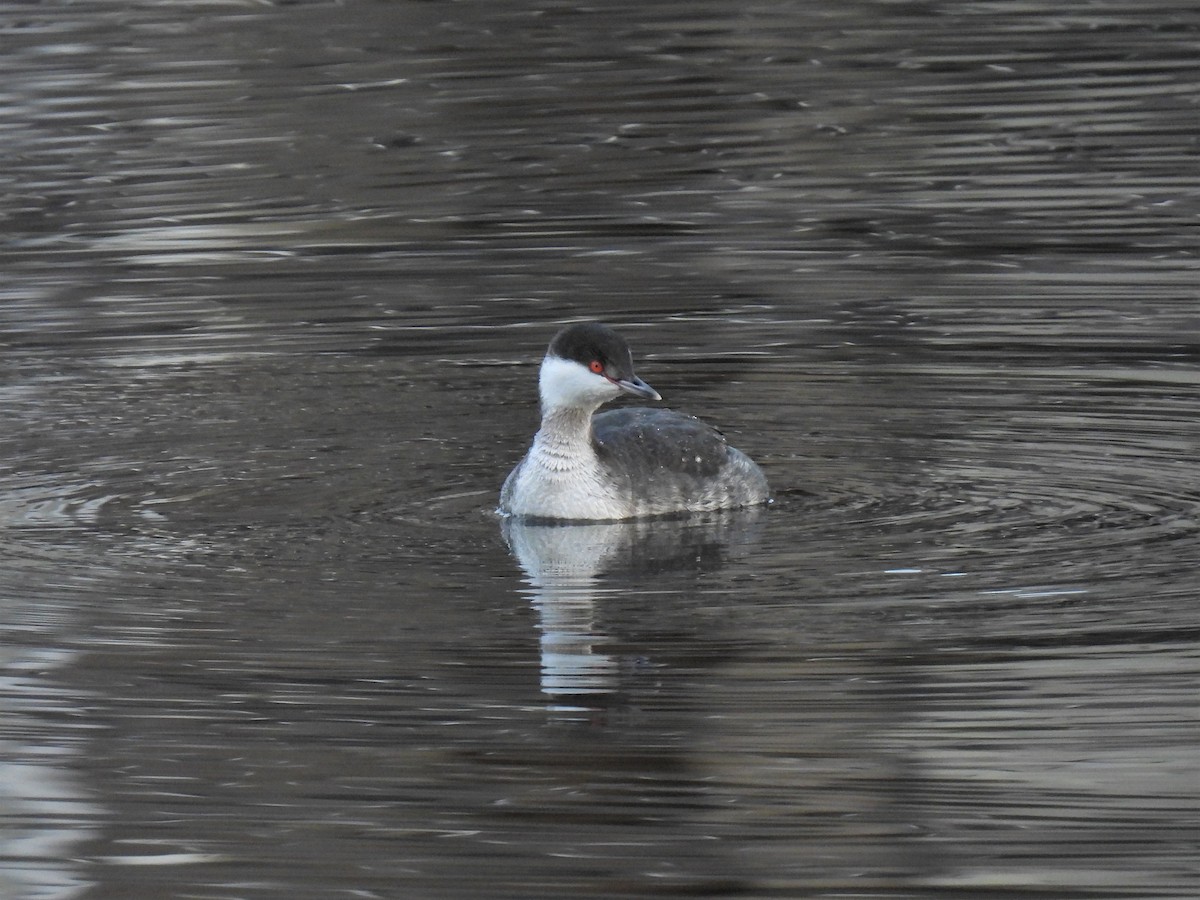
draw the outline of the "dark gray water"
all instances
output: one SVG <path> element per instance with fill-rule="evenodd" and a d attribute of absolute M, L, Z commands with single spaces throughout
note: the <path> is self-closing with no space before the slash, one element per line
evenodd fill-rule
<path fill-rule="evenodd" d="M 1200 394 L 1200 14 L 1193 3 L 372 3 L 10 4 L 0 8 L 0 272 L 0 896 L 7 898 L 750 898 L 1192 898 L 1200 894 Z M 505 530 L 492 512 L 498 487 L 536 427 L 535 363 L 559 323 L 593 316 L 624 326 L 644 376 L 676 407 L 709 418 L 763 465 L 778 497 L 769 510 L 690 523 Z"/>

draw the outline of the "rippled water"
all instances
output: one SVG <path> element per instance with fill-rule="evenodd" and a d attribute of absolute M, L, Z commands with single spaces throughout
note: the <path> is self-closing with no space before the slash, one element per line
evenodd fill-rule
<path fill-rule="evenodd" d="M 1200 487 L 1197 69 L 1194 3 L 559 4 L 108 4 L 0 7 L 3 47 L 0 287 L 0 896 L 17 898 L 1052 897 L 1195 897 L 1200 891 L 1199 581 Z M 689 522 L 555 529 L 506 526 L 492 512 L 498 487 L 536 426 L 535 363 L 558 323 L 588 316 L 623 325 L 644 376 L 676 407 L 710 418 L 762 464 L 777 494 L 770 509 Z"/>

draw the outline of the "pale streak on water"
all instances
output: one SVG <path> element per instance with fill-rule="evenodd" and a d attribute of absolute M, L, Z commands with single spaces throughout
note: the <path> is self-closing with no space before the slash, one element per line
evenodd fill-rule
<path fill-rule="evenodd" d="M 587 898 L 638 897 L 1191 898 L 1200 894 L 1197 573 L 1200 460 L 1196 9 L 1193 2 L 1093 3 L 396 3 L 11 5 L 2 7 L 0 405 L 0 896 L 7 898 Z M 507 529 L 490 513 L 497 488 L 535 426 L 534 363 L 557 323 L 588 316 L 624 325 L 646 378 L 675 406 L 710 418 L 763 464 L 779 496 L 761 515 L 568 531 Z"/>

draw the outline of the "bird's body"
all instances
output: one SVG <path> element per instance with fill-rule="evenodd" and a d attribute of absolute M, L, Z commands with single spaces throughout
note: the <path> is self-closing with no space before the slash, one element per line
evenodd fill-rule
<path fill-rule="evenodd" d="M 624 408 L 593 415 L 600 405 L 625 393 L 651 400 L 661 397 L 634 374 L 628 344 L 610 328 L 593 323 L 566 327 L 553 340 L 541 367 L 539 382 L 543 419 L 530 449 L 506 479 L 499 500 L 502 514 L 537 520 L 576 521 L 619 520 L 643 517 L 686 514 L 755 505 L 768 500 L 767 482 L 758 466 L 739 450 L 729 446 L 717 430 L 692 417 L 659 408 Z"/>

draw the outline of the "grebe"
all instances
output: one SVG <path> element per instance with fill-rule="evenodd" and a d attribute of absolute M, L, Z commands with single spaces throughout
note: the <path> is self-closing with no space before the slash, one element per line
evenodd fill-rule
<path fill-rule="evenodd" d="M 526 455 L 509 474 L 500 493 L 500 513 L 532 520 L 584 521 L 611 520 L 701 512 L 749 506 L 767 502 L 769 495 L 765 475 L 747 455 L 728 445 L 719 431 L 690 416 L 658 408 L 624 408 L 592 415 L 603 404 L 623 394 L 656 401 L 661 396 L 635 374 L 629 344 L 612 329 L 596 322 L 564 327 L 551 342 L 540 369 L 541 425 Z"/>

